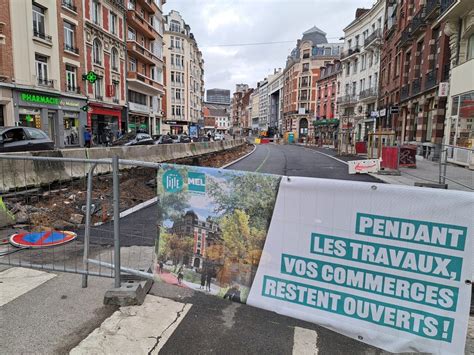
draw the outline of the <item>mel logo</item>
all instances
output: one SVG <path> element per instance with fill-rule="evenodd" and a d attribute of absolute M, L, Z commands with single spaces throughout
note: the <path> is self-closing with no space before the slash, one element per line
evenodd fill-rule
<path fill-rule="evenodd" d="M 182 190 L 183 186 L 183 181 L 182 177 L 178 171 L 173 169 L 172 169 L 163 174 L 162 181 L 163 186 L 166 192 L 178 192 Z"/>
<path fill-rule="evenodd" d="M 201 193 L 205 193 L 205 174 L 203 173 L 192 172 L 188 172 L 188 187 L 190 192 Z"/>

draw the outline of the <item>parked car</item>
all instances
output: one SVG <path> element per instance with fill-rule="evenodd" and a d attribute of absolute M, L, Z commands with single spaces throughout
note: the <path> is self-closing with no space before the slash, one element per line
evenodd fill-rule
<path fill-rule="evenodd" d="M 200 136 L 198 137 L 193 137 L 192 140 L 194 142 L 207 142 L 211 140 L 206 136 Z"/>
<path fill-rule="evenodd" d="M 12 152 L 29 151 L 50 150 L 54 150 L 54 142 L 48 137 L 46 133 L 39 129 L 28 127 L 0 127 L 0 152 Z"/>
<path fill-rule="evenodd" d="M 155 144 L 170 144 L 174 143 L 173 137 L 167 134 L 159 137 L 155 142 Z"/>
<path fill-rule="evenodd" d="M 112 143 L 112 146 L 127 146 L 146 145 L 150 145 L 154 144 L 154 141 L 151 136 L 147 133 L 127 133 Z"/>
<path fill-rule="evenodd" d="M 214 136 L 214 141 L 221 141 L 225 140 L 225 138 L 223 134 L 221 133 L 216 133 Z"/>
<path fill-rule="evenodd" d="M 178 136 L 178 143 L 191 143 L 191 139 L 188 135 L 184 134 L 182 134 Z"/>

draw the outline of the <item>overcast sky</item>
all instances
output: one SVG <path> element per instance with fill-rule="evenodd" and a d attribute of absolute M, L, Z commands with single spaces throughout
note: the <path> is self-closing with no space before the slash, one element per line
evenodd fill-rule
<path fill-rule="evenodd" d="M 304 32 L 315 25 L 327 33 L 328 42 L 338 42 L 343 33 L 342 29 L 352 21 L 357 7 L 371 7 L 375 0 L 168 0 L 164 7 L 165 15 L 172 10 L 179 11 L 195 36 L 205 61 L 205 89 L 216 88 L 224 88 L 233 91 L 236 83 L 247 83 L 253 88 L 257 82 L 273 72 L 273 68 L 285 67 L 286 58 Z M 285 43 L 261 45 L 226 47 L 220 45 L 270 42 L 291 41 L 291 43 Z"/>

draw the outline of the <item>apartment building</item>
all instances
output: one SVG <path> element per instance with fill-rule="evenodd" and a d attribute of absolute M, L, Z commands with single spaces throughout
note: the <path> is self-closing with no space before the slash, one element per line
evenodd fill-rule
<path fill-rule="evenodd" d="M 339 125 L 339 120 L 337 114 L 337 103 L 336 99 L 338 91 L 338 77 L 342 72 L 342 65 L 339 60 L 335 60 L 320 68 L 320 76 L 317 82 L 317 97 L 316 120 L 314 121 L 315 131 L 315 139 L 318 144 L 331 145 L 336 145 Z"/>
<path fill-rule="evenodd" d="M 161 101 L 164 94 L 163 69 L 163 22 L 162 7 L 165 2 L 164 0 L 127 0 L 126 24 L 127 28 L 127 44 L 128 66 L 127 70 L 128 102 L 128 131 L 145 131 L 151 134 L 158 134 L 160 130 L 162 117 Z"/>
<path fill-rule="evenodd" d="M 342 70 L 341 83 L 341 94 L 337 97 L 338 115 L 341 121 L 340 132 L 341 146 L 347 146 L 349 152 L 355 141 L 368 141 L 369 132 L 374 132 L 377 114 L 378 88 L 380 68 L 380 48 L 382 41 L 382 30 L 385 13 L 385 0 L 378 0 L 371 9 L 357 9 L 355 18 L 344 30 L 344 50 L 341 55 Z"/>
<path fill-rule="evenodd" d="M 211 103 L 224 104 L 230 105 L 230 90 L 222 89 L 214 88 L 216 89 L 208 89 L 206 92 L 206 98 L 207 102 Z"/>
<path fill-rule="evenodd" d="M 245 128 L 244 123 L 242 119 L 243 114 L 246 109 L 243 104 L 243 98 L 250 89 L 247 84 L 236 84 L 236 88 L 233 94 L 231 102 L 231 125 L 232 123 L 231 132 L 234 135 L 241 135 L 245 133 Z M 250 104 L 250 96 L 249 98 L 249 106 Z"/>
<path fill-rule="evenodd" d="M 230 116 L 230 109 L 228 105 L 224 103 L 205 102 L 203 108 L 204 123 L 205 133 L 209 132 L 217 132 L 226 134 L 231 127 Z"/>
<path fill-rule="evenodd" d="M 269 75 L 268 78 L 268 127 L 269 135 L 272 136 L 278 133 L 281 134 L 282 122 L 283 113 L 282 115 L 283 90 L 284 76 L 283 70 L 280 68 L 274 70 L 273 74 Z"/>
<path fill-rule="evenodd" d="M 23 0 L 19 1 L 3 0 L 1 5 L 2 9 L 9 9 L 9 15 L 4 13 L 2 23 L 6 52 L 1 54 L 4 77 L 1 96 L 8 99 L 1 99 L 4 103 L 1 111 L 5 124 L 39 128 L 46 132 L 58 147 L 80 145 L 86 117 L 81 109 L 86 103 L 86 98 L 80 75 L 84 68 L 82 46 L 83 42 L 81 21 L 82 7 L 72 5 L 72 1 L 40 0 L 34 2 Z"/>
<path fill-rule="evenodd" d="M 440 94 L 439 87 L 441 83 L 446 83 L 449 79 L 449 41 L 444 32 L 446 22 L 437 20 L 438 16 L 444 12 L 449 1 L 435 2 L 427 2 L 418 0 L 397 5 L 392 5 L 391 13 L 397 25 L 394 32 L 397 37 L 396 48 L 391 48 L 390 52 L 381 65 L 381 90 L 385 93 L 385 87 L 391 82 L 397 82 L 399 87 L 399 96 L 391 97 L 384 96 L 379 103 L 383 110 L 380 120 L 382 128 L 394 132 L 397 141 L 401 143 L 410 143 L 417 146 L 418 154 L 430 159 L 438 159 L 444 132 L 444 124 L 446 112 L 446 94 Z M 393 30 L 387 26 L 386 32 Z"/>
<path fill-rule="evenodd" d="M 259 83 L 259 128 L 260 132 L 268 130 L 269 124 L 269 108 L 268 85 L 268 79 L 266 78 Z"/>
<path fill-rule="evenodd" d="M 446 21 L 444 32 L 449 36 L 451 72 L 449 83 L 449 93 L 447 102 L 446 121 L 444 135 L 444 144 L 449 145 L 448 160 L 453 163 L 468 166 L 474 162 L 474 154 L 471 150 L 474 146 L 474 52 L 474 4 L 468 0 L 455 0 L 450 2 L 450 6 L 443 8 L 444 12 L 441 12 L 440 2 L 428 1 L 427 5 L 435 6 L 433 10 L 438 17 L 437 22 Z"/>
<path fill-rule="evenodd" d="M 302 39 L 297 41 L 297 45 L 288 58 L 284 72 L 284 85 L 283 90 L 284 94 L 283 105 L 283 132 L 294 132 L 296 138 L 301 139 L 314 139 L 314 131 L 311 127 L 315 116 L 317 103 L 316 92 L 316 83 L 320 73 L 320 67 L 325 65 L 338 58 L 342 49 L 342 43 L 328 43 L 326 37 L 326 33 L 319 29 L 316 26 L 303 33 Z"/>
<path fill-rule="evenodd" d="M 123 1 L 93 0 L 84 2 L 84 36 L 86 73 L 93 72 L 98 79 L 94 82 L 86 84 L 88 100 L 87 126 L 91 126 L 94 144 L 106 144 L 121 132 L 127 130 L 126 87 L 126 69 L 125 65 L 127 52 L 125 43 L 124 22 L 126 9 Z"/>
<path fill-rule="evenodd" d="M 189 26 L 185 22 L 179 12 L 173 10 L 169 14 L 164 17 L 165 21 L 165 26 L 164 39 L 166 44 L 164 49 L 167 67 L 166 74 L 167 91 L 166 100 L 166 118 L 162 127 L 162 133 L 170 132 L 174 134 L 185 133 L 189 132 L 189 126 L 193 125 L 197 125 L 203 120 L 202 111 L 204 96 L 204 62 L 196 40 Z"/>
<path fill-rule="evenodd" d="M 0 126 L 10 126 L 14 124 L 12 89 L 12 80 L 14 79 L 13 64 L 12 33 L 10 11 L 10 0 L 0 0 L 0 7 L 3 9 L 0 12 Z"/>
<path fill-rule="evenodd" d="M 252 134 L 254 134 L 255 135 L 259 133 L 259 112 L 260 108 L 259 101 L 260 96 L 259 89 L 259 83 L 257 83 L 257 86 L 252 93 L 250 97 L 250 105 L 249 103 L 250 109 L 251 128 Z"/>

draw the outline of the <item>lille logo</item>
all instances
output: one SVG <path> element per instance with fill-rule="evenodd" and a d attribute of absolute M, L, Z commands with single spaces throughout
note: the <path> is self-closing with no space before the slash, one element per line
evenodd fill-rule
<path fill-rule="evenodd" d="M 173 169 L 168 171 L 164 174 L 162 178 L 162 182 L 164 187 L 167 192 L 178 192 L 182 190 L 183 186 L 183 180 L 179 172 Z"/>
<path fill-rule="evenodd" d="M 189 191 L 199 193 L 205 193 L 205 184 L 206 186 L 205 179 L 205 174 L 203 173 L 192 172 L 188 172 L 188 185 Z"/>

